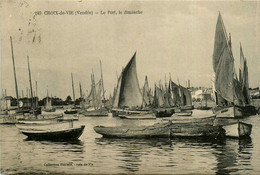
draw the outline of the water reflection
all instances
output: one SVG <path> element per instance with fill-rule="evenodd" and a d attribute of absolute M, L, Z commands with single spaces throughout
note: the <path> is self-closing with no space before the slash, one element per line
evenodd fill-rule
<path fill-rule="evenodd" d="M 213 154 L 216 156 L 217 160 L 217 165 L 215 169 L 216 170 L 216 174 L 226 174 L 235 173 L 241 170 L 245 171 L 250 169 L 252 151 L 253 147 L 251 138 L 246 138 L 248 139 L 239 139 L 241 140 L 233 139 L 227 139 L 225 144 L 216 146 Z"/>
<path fill-rule="evenodd" d="M 144 161 L 145 157 L 149 155 L 153 150 L 154 154 L 156 154 L 162 156 L 168 156 L 167 151 L 168 153 L 171 149 L 172 143 L 170 139 L 165 138 L 149 139 L 120 139 L 102 138 L 98 138 L 94 140 L 97 145 L 111 145 L 115 148 L 117 153 L 116 152 L 117 160 L 121 162 L 120 163 L 117 167 L 123 170 L 123 172 L 132 173 L 134 173 L 140 170 L 140 166 L 145 163 Z"/>

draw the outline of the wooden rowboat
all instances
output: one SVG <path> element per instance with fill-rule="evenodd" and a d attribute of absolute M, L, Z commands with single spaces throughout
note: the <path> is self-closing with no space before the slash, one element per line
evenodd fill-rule
<path fill-rule="evenodd" d="M 83 124 L 82 126 L 77 128 L 73 128 L 57 130 L 45 131 L 46 130 L 41 131 L 27 130 L 21 130 L 22 133 L 28 137 L 28 139 L 39 140 L 49 140 L 58 141 L 73 140 L 77 139 L 81 136 L 83 131 L 85 127 Z"/>
<path fill-rule="evenodd" d="M 125 127 L 126 126 L 112 127 L 98 126 L 94 127 L 95 132 L 99 134 L 103 135 L 103 137 L 117 138 L 142 138 L 161 137 L 170 137 L 170 132 L 171 122 L 164 122 L 162 123 L 157 123 L 153 125 L 149 126 L 137 126 L 129 128 Z"/>

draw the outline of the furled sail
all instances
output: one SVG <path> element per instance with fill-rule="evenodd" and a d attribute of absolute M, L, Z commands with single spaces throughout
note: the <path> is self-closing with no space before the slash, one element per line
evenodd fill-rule
<path fill-rule="evenodd" d="M 136 53 L 135 53 L 125 68 L 122 72 L 120 77 L 118 81 L 116 96 L 114 102 L 113 107 L 121 107 L 119 108 L 126 107 L 137 107 L 142 105 L 142 95 L 140 90 L 139 85 L 136 68 Z"/>

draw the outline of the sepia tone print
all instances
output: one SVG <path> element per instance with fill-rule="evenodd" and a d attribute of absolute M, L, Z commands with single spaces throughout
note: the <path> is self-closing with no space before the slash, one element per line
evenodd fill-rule
<path fill-rule="evenodd" d="M 258 155 L 260 135 L 260 83 L 259 79 L 260 47 L 260 5 L 258 1 L 245 2 L 177 1 L 61 1 L 36 1 L 26 0 L 10 1 L 4 0 L 0 2 L 1 14 L 1 108 L 0 123 L 1 127 L 0 174 L 182 174 L 260 174 L 260 159 Z"/>

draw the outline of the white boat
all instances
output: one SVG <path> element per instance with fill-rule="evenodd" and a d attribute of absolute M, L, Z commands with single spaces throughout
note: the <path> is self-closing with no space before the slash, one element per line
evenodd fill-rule
<path fill-rule="evenodd" d="M 226 136 L 228 137 L 239 138 L 250 137 L 252 129 L 252 125 L 250 124 L 249 124 L 242 122 L 238 121 L 238 122 L 229 125 L 223 126 L 223 130 L 224 128 L 226 132 Z"/>

